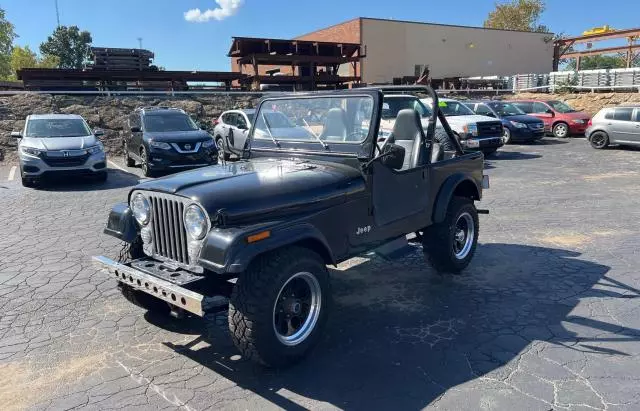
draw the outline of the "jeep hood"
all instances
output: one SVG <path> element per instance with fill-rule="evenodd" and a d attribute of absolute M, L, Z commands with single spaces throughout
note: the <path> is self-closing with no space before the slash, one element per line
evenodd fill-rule
<path fill-rule="evenodd" d="M 206 167 L 143 183 L 137 186 L 135 190 L 150 190 L 187 197 L 201 204 L 211 217 L 220 212 L 227 224 L 259 221 L 309 212 L 347 201 L 348 198 L 364 193 L 364 180 L 360 171 L 350 166 L 329 162 L 263 158 Z"/>
<path fill-rule="evenodd" d="M 21 140 L 20 145 L 24 147 L 29 147 L 47 151 L 64 150 L 75 150 L 88 148 L 96 145 L 98 140 L 92 135 L 81 137 L 26 137 Z"/>

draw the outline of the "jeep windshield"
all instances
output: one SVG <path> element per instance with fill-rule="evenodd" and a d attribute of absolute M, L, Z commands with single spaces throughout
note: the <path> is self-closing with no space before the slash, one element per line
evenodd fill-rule
<path fill-rule="evenodd" d="M 25 137 L 48 138 L 75 137 L 83 137 L 91 135 L 92 133 L 86 123 L 81 119 L 31 119 L 27 124 Z"/>
<path fill-rule="evenodd" d="M 198 127 L 189 116 L 179 113 L 172 113 L 170 114 L 149 114 L 144 116 L 144 130 L 150 132 L 167 132 L 190 131 L 198 130 Z"/>
<path fill-rule="evenodd" d="M 278 145 L 283 141 L 309 142 L 318 141 L 324 148 L 328 148 L 327 143 L 358 143 L 365 140 L 369 132 L 369 127 L 372 122 L 373 100 L 370 96 L 312 96 L 308 97 L 297 97 L 269 100 L 265 101 L 255 115 L 255 126 L 253 134 L 254 139 L 262 139 L 271 140 Z"/>

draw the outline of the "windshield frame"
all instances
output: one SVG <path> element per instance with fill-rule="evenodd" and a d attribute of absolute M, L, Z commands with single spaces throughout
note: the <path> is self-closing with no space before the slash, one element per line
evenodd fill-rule
<path fill-rule="evenodd" d="M 296 139 L 277 139 L 278 145 L 269 137 L 255 137 L 255 132 L 258 121 L 253 121 L 247 138 L 248 144 L 246 151 L 287 153 L 293 155 L 298 154 L 303 155 L 307 154 L 317 156 L 333 156 L 359 158 L 373 158 L 376 138 L 380 124 L 380 118 L 382 107 L 382 93 L 377 90 L 347 90 L 338 91 L 297 94 L 289 94 L 282 96 L 263 98 L 257 106 L 254 119 L 258 119 L 263 110 L 271 110 L 268 105 L 274 102 L 290 100 L 304 100 L 325 98 L 370 98 L 372 105 L 371 122 L 366 136 L 360 141 L 327 141 L 322 145 L 319 139 L 300 140 Z"/>
<path fill-rule="evenodd" d="M 25 138 L 44 138 L 46 139 L 51 138 L 72 138 L 87 137 L 93 135 L 93 131 L 92 130 L 87 123 L 83 118 L 34 118 L 27 121 L 25 125 L 23 134 Z M 87 133 L 82 135 L 64 136 L 66 135 L 58 136 L 51 136 L 35 135 L 31 136 L 28 133 L 29 126 L 35 122 L 55 122 L 57 121 L 69 121 L 80 122 L 84 127 Z"/>

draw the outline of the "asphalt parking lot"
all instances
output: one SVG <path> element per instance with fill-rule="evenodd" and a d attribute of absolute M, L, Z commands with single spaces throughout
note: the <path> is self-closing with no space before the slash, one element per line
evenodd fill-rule
<path fill-rule="evenodd" d="M 123 167 L 121 159 L 112 159 L 108 183 L 55 184 L 39 190 L 23 188 L 10 164 L 0 168 L 0 405 L 1 409 L 278 409 L 501 409 L 636 410 L 640 408 L 640 212 L 639 151 L 616 149 L 593 151 L 583 139 L 556 140 L 549 137 L 541 144 L 509 146 L 485 164 L 492 183 L 481 205 L 492 213 L 481 217 L 480 246 L 470 267 L 462 276 L 440 277 L 424 263 L 420 249 L 390 263 L 375 257 L 356 258 L 331 271 L 335 302 L 325 338 L 306 361 L 288 370 L 268 371 L 240 358 L 227 335 L 225 316 L 180 321 L 151 315 L 128 303 L 117 291 L 115 281 L 94 269 L 90 260 L 92 255 L 118 256 L 121 244 L 101 233 L 111 205 L 126 198 L 127 190 L 141 179 L 139 170 Z"/>

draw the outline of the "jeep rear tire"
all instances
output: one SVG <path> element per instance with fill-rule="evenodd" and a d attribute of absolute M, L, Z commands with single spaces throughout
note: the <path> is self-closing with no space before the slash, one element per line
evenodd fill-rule
<path fill-rule="evenodd" d="M 318 254 L 308 249 L 297 247 L 291 247 L 268 253 L 258 257 L 238 279 L 231 296 L 229 306 L 229 326 L 232 339 L 235 345 L 245 357 L 268 367 L 282 367 L 293 364 L 305 356 L 318 341 L 325 327 L 331 299 L 329 275 L 325 264 Z"/>
<path fill-rule="evenodd" d="M 431 264 L 437 271 L 457 274 L 467 267 L 473 257 L 477 244 L 479 225 L 477 211 L 471 199 L 462 197 L 453 197 L 448 207 L 444 221 L 433 225 L 425 230 L 423 238 L 423 246 L 424 252 Z"/>

